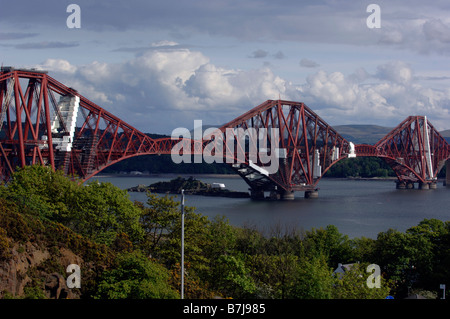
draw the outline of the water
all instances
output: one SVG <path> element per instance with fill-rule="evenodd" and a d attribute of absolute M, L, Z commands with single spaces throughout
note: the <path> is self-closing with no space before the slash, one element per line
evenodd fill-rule
<path fill-rule="evenodd" d="M 322 179 L 319 183 L 319 198 L 305 200 L 303 192 L 295 192 L 296 199 L 292 201 L 253 201 L 249 199 L 210 197 L 189 195 L 185 196 L 185 206 L 196 206 L 196 212 L 212 218 L 217 215 L 224 215 L 232 225 L 241 226 L 247 224 L 256 226 L 262 230 L 267 230 L 276 225 L 283 227 L 295 227 L 305 230 L 333 225 L 337 226 L 341 233 L 347 235 L 351 238 L 360 237 L 376 238 L 377 234 L 391 228 L 403 231 L 417 224 L 424 219 L 435 218 L 444 221 L 450 220 L 450 189 L 438 184 L 438 188 L 434 190 L 396 190 L 394 181 L 386 180 L 356 180 Z M 99 177 L 93 178 L 103 182 L 109 182 L 123 189 L 142 184 L 147 185 L 159 181 L 168 181 L 175 176 L 151 177 Z M 199 177 L 197 179 L 207 183 L 224 183 L 229 190 L 245 191 L 249 188 L 246 183 L 238 177 Z M 146 202 L 146 193 L 130 193 L 130 199 Z"/>

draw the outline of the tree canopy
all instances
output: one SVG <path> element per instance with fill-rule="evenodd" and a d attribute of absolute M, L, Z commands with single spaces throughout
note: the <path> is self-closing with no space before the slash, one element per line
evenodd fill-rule
<path fill-rule="evenodd" d="M 437 296 L 439 284 L 450 281 L 450 223 L 434 219 L 426 219 L 404 232 L 392 229 L 379 233 L 376 239 L 364 238 L 349 239 L 334 226 L 303 231 L 293 227 L 284 229 L 279 224 L 264 232 L 252 226 L 233 227 L 223 215 L 210 219 L 196 212 L 194 207 L 185 207 L 186 298 L 212 298 L 216 296 L 238 298 L 295 298 L 312 299 L 349 298 L 384 298 L 390 295 L 403 299 L 411 289 L 430 290 Z M 7 185 L 0 185 L 0 261 L 11 258 L 14 241 L 25 242 L 44 232 L 54 247 L 66 246 L 87 256 L 96 264 L 102 259 L 106 261 L 90 272 L 89 286 L 83 290 L 85 298 L 178 298 L 180 286 L 181 223 L 180 202 L 175 196 L 148 193 L 147 202 L 132 202 L 126 192 L 109 183 L 83 183 L 65 177 L 63 173 L 39 166 L 30 166 L 17 171 Z M 376 264 L 380 267 L 381 288 L 368 287 L 366 280 L 371 274 L 366 271 L 368 264 Z M 334 273 L 339 263 L 354 265 L 341 277 L 337 278 Z M 36 279 L 32 290 L 41 287 Z"/>

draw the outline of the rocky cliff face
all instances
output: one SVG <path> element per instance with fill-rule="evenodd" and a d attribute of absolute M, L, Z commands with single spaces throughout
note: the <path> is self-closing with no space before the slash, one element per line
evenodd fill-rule
<path fill-rule="evenodd" d="M 85 294 L 89 295 L 95 287 L 95 280 L 101 271 L 110 265 L 114 254 L 108 247 L 94 243 L 61 224 L 29 214 L 21 213 L 15 206 L 0 199 L 0 298 L 51 298 L 60 299 L 67 298 L 76 299 Z M 67 267 L 73 263 L 80 267 L 81 288 L 73 288 L 67 287 L 67 280 L 69 276 L 73 277 L 71 272 L 67 273 Z"/>
<path fill-rule="evenodd" d="M 30 292 L 26 289 L 35 289 L 34 297 L 63 299 L 62 298 L 76 299 L 80 297 L 80 289 L 69 289 L 66 283 L 66 279 L 69 274 L 64 272 L 66 266 L 73 264 L 83 265 L 84 263 L 82 259 L 66 248 L 61 248 L 58 252 L 53 249 L 51 253 L 47 248 L 41 247 L 35 243 L 29 241 L 25 243 L 10 242 L 10 249 L 9 258 L 5 258 L 0 261 L 0 298 L 9 297 L 19 298 L 22 297 L 30 297 Z"/>

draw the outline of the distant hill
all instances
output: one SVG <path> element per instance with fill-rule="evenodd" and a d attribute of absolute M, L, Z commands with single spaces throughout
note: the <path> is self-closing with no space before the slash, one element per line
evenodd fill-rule
<path fill-rule="evenodd" d="M 337 126 L 334 126 L 334 129 L 345 138 L 349 141 L 355 144 L 374 144 L 389 133 L 393 128 L 389 127 L 385 127 L 374 125 L 341 125 Z M 446 130 L 439 132 L 450 144 L 450 130 Z"/>
<path fill-rule="evenodd" d="M 334 129 L 346 139 L 351 142 L 355 144 L 374 144 L 377 142 L 393 129 L 393 128 L 374 125 L 340 125 L 338 126 L 334 126 Z"/>
<path fill-rule="evenodd" d="M 443 130 L 445 131 L 441 131 L 440 133 L 443 137 L 447 139 L 450 138 L 450 130 Z"/>
<path fill-rule="evenodd" d="M 445 131 L 441 131 L 440 134 L 445 138 L 448 143 L 450 143 L 450 130 L 443 130 Z"/>

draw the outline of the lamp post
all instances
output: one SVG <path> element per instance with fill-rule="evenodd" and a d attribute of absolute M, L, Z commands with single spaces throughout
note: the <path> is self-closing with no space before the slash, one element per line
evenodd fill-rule
<path fill-rule="evenodd" d="M 181 192 L 182 197 L 181 204 L 181 299 L 184 299 L 184 216 L 184 189 L 182 189 Z"/>

